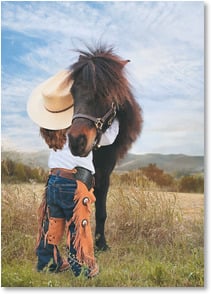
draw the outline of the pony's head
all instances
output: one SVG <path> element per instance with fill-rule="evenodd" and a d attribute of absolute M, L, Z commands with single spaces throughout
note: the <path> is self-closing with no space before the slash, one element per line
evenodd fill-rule
<path fill-rule="evenodd" d="M 79 50 L 78 51 L 80 55 L 78 61 L 70 67 L 71 73 L 70 79 L 74 80 L 71 89 L 71 93 L 74 99 L 74 114 L 71 126 L 69 132 L 69 141 L 71 152 L 76 156 L 86 156 L 99 142 L 101 134 L 107 129 L 114 119 L 119 108 L 128 94 L 128 84 L 124 74 L 123 68 L 129 60 L 124 60 L 114 54 L 112 48 L 107 49 L 101 46 L 98 48 L 93 50 L 89 48 L 87 52 Z"/>

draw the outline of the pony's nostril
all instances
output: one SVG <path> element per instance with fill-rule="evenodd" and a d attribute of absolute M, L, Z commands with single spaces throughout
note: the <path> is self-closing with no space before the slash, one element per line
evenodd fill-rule
<path fill-rule="evenodd" d="M 85 135 L 80 135 L 76 137 L 75 137 L 70 134 L 69 135 L 69 147 L 74 155 L 80 155 L 84 153 L 87 143 L 87 139 Z"/>
<path fill-rule="evenodd" d="M 76 141 L 77 141 L 77 145 L 81 147 L 83 150 L 86 146 L 87 140 L 85 135 L 79 135 Z"/>

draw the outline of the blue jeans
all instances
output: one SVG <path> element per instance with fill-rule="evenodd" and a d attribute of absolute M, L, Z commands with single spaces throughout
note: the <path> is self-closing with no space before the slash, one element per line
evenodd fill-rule
<path fill-rule="evenodd" d="M 49 221 L 48 217 L 59 218 L 63 218 L 68 222 L 73 215 L 73 210 L 75 206 L 74 199 L 75 192 L 77 187 L 77 184 L 75 180 L 68 179 L 60 177 L 58 171 L 58 175 L 50 175 L 48 180 L 46 193 L 47 199 L 48 216 L 43 224 L 44 233 L 48 231 Z M 54 272 L 58 271 L 63 262 L 57 246 L 55 245 L 49 244 L 47 240 L 45 240 L 45 235 L 43 235 L 37 248 L 36 253 L 38 259 L 37 266 L 37 270 L 42 271 L 45 267 L 50 271 Z M 68 246 L 68 261 L 75 275 L 78 276 L 81 271 L 81 266 L 77 261 L 75 256 L 76 252 L 73 246 L 72 241 L 70 243 Z M 68 228 L 70 232 L 71 236 L 70 241 L 73 240 L 75 232 L 75 227 L 73 223 Z M 55 247 L 56 246 L 56 261 L 55 258 Z"/>

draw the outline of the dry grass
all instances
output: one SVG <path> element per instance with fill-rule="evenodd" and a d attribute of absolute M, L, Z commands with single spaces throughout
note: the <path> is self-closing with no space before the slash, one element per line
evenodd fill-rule
<path fill-rule="evenodd" d="M 203 195 L 180 194 L 156 191 L 156 187 L 151 183 L 144 182 L 144 187 L 137 177 L 132 183 L 118 181 L 120 179 L 115 175 L 112 179 L 107 202 L 108 218 L 106 224 L 106 234 L 111 250 L 97 256 L 100 267 L 100 275 L 93 280 L 75 279 L 69 272 L 61 275 L 43 275 L 35 272 L 36 259 L 34 249 L 37 230 L 37 219 L 36 212 L 42 196 L 44 185 L 38 184 L 28 184 L 10 185 L 2 184 L 2 285 L 6 287 L 17 286 L 40 287 L 38 286 L 77 287 L 148 287 L 167 286 L 171 287 L 180 286 L 204 286 L 203 233 Z"/>
<path fill-rule="evenodd" d="M 204 213 L 204 196 L 203 194 L 187 193 L 178 193 L 177 196 L 177 202 L 180 209 L 182 210 L 184 218 L 185 218 L 192 221 L 192 222 L 195 220 L 199 220 L 203 217 Z"/>
<path fill-rule="evenodd" d="M 129 238 L 130 240 L 139 241 L 144 238 L 151 242 L 158 244 L 167 242 L 171 242 L 174 237 L 177 223 L 180 213 L 175 210 L 176 204 L 176 198 L 175 194 L 160 192 L 140 191 L 140 189 L 136 187 L 131 187 L 129 188 L 120 186 L 122 187 L 112 187 L 108 197 L 108 218 L 107 235 L 113 240 L 124 240 Z M 117 212 L 113 210 L 117 208 Z"/>

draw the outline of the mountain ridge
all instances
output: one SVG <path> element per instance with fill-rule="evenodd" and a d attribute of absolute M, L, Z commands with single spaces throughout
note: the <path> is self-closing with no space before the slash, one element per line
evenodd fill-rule
<path fill-rule="evenodd" d="M 146 154 L 139 154 L 141 155 L 134 154 L 130 154 L 122 160 L 120 162 L 116 167 L 116 170 L 122 171 L 127 170 L 129 171 L 135 169 L 141 168 L 149 165 L 150 164 L 155 164 L 166 172 L 169 173 L 174 173 L 178 172 L 185 173 L 204 173 L 204 156 L 194 156 L 182 154 L 171 154 L 149 153 Z"/>

